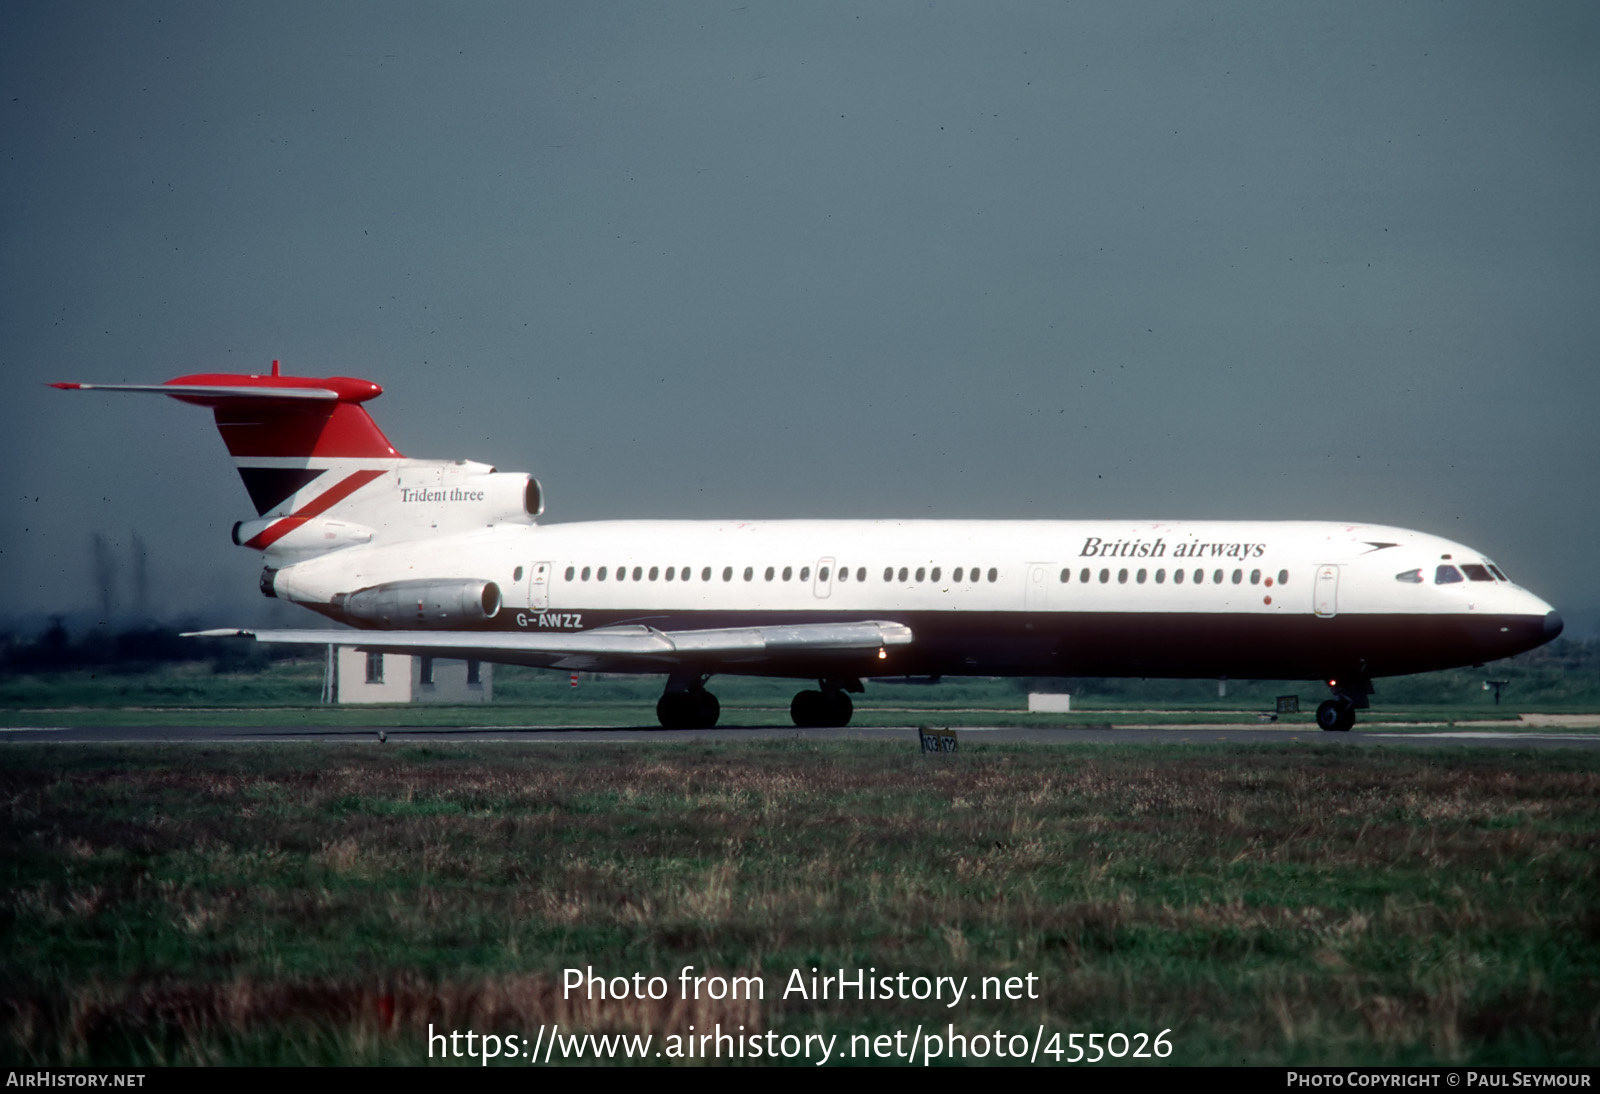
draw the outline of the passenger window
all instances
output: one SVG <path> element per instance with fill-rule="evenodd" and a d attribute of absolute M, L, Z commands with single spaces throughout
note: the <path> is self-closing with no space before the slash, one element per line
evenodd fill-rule
<path fill-rule="evenodd" d="M 642 576 L 642 567 L 636 565 L 633 569 L 632 579 L 635 581 L 641 580 Z"/>
<path fill-rule="evenodd" d="M 573 581 L 575 574 L 575 567 L 569 565 L 565 570 L 564 576 L 565 580 L 569 582 Z M 518 579 L 520 579 L 521 568 L 519 567 L 517 572 L 518 576 Z"/>
<path fill-rule="evenodd" d="M 1175 584 L 1183 584 L 1185 577 L 1185 571 L 1176 568 L 1173 573 L 1173 580 Z"/>
<path fill-rule="evenodd" d="M 838 581 L 845 582 L 850 579 L 850 572 L 848 567 L 840 567 L 838 571 Z"/>
<path fill-rule="evenodd" d="M 931 579 L 935 582 L 939 582 L 942 568 L 934 567 L 931 572 Z"/>
<path fill-rule="evenodd" d="M 829 581 L 830 567 L 820 567 L 818 577 L 819 582 L 826 583 Z M 804 571 L 802 571 L 802 579 L 804 579 Z"/>
<path fill-rule="evenodd" d="M 731 581 L 733 576 L 733 568 L 730 566 L 724 568 L 722 578 L 726 582 Z"/>
<path fill-rule="evenodd" d="M 616 569 L 615 576 L 615 580 L 624 581 L 627 579 L 627 568 L 624 566 L 620 566 Z"/>
<path fill-rule="evenodd" d="M 1462 574 L 1452 565 L 1439 565 L 1436 569 L 1435 584 L 1443 584 L 1458 583 L 1463 581 Z"/>
<path fill-rule="evenodd" d="M 747 566 L 743 572 L 743 580 L 749 582 L 753 580 L 754 575 L 754 571 L 753 567 Z"/>
<path fill-rule="evenodd" d="M 1252 585 L 1256 585 L 1260 583 L 1261 575 L 1261 571 L 1257 569 L 1251 571 L 1250 582 Z"/>
<path fill-rule="evenodd" d="M 1163 569 L 1158 569 L 1155 574 L 1155 580 L 1157 584 L 1165 584 L 1166 571 Z"/>
<path fill-rule="evenodd" d="M 918 567 L 915 574 L 915 581 L 919 583 L 924 582 L 926 575 L 926 567 Z"/>
<path fill-rule="evenodd" d="M 1100 571 L 1099 578 L 1100 584 L 1108 583 L 1110 579 L 1110 573 L 1109 569 L 1103 569 Z"/>
<path fill-rule="evenodd" d="M 1193 575 L 1193 584 L 1204 584 L 1204 570 L 1196 569 Z"/>
<path fill-rule="evenodd" d="M 664 580 L 670 582 L 675 579 L 675 567 L 668 567 L 665 572 L 664 576 Z M 684 579 L 687 580 L 689 573 L 688 568 L 684 568 Z"/>
<path fill-rule="evenodd" d="M 648 577 L 650 581 L 657 581 L 660 575 L 659 567 L 653 566 L 649 569 Z"/>
<path fill-rule="evenodd" d="M 900 567 L 898 575 L 898 580 L 903 583 L 907 581 L 908 575 L 908 569 L 905 567 Z"/>
<path fill-rule="evenodd" d="M 1060 583 L 1068 583 L 1070 580 L 1070 568 L 1063 568 L 1060 572 L 1059 579 Z"/>
<path fill-rule="evenodd" d="M 1277 581 L 1280 586 L 1286 584 L 1288 579 L 1288 570 L 1280 570 L 1277 579 Z"/>
<path fill-rule="evenodd" d="M 1477 564 L 1463 563 L 1461 568 L 1466 574 L 1469 579 L 1473 581 L 1493 581 L 1493 578 L 1484 566 Z"/>
<path fill-rule="evenodd" d="M 782 580 L 786 582 L 792 580 L 793 572 L 793 568 L 787 566 L 783 569 L 782 576 Z"/>
<path fill-rule="evenodd" d="M 1147 578 L 1147 570 L 1142 568 L 1137 571 L 1136 578 L 1137 583 L 1142 584 L 1146 582 Z"/>
<path fill-rule="evenodd" d="M 1127 582 L 1129 570 L 1125 569 L 1120 569 L 1117 577 L 1118 583 L 1124 584 Z"/>
<path fill-rule="evenodd" d="M 810 567 L 804 567 L 800 570 L 799 579 L 802 582 L 806 582 L 810 580 Z M 826 580 L 825 576 L 822 580 Z"/>
<path fill-rule="evenodd" d="M 1224 570 L 1218 569 L 1213 572 L 1212 581 L 1215 584 L 1221 584 L 1224 580 Z"/>
<path fill-rule="evenodd" d="M 775 575 L 775 569 L 771 566 L 765 567 L 764 576 L 764 580 L 769 582 L 773 580 Z"/>
<path fill-rule="evenodd" d="M 884 573 L 884 578 L 885 582 L 892 582 L 894 578 L 894 574 L 893 567 L 886 567 Z"/>
<path fill-rule="evenodd" d="M 1088 568 L 1084 568 L 1080 571 L 1079 580 L 1083 583 L 1088 583 L 1091 578 L 1091 572 Z"/>
<path fill-rule="evenodd" d="M 523 576 L 524 571 L 523 567 L 519 566 L 514 569 L 513 578 L 514 581 L 521 581 Z M 570 573 L 569 575 L 569 581 L 570 579 Z"/>
<path fill-rule="evenodd" d="M 1400 582 L 1414 584 L 1421 584 L 1424 580 L 1421 569 L 1419 568 L 1395 574 L 1395 580 Z"/>
<path fill-rule="evenodd" d="M 955 583 L 959 583 L 963 580 L 964 568 L 958 566 L 953 573 L 953 580 Z"/>
<path fill-rule="evenodd" d="M 1232 573 L 1232 583 L 1237 585 L 1242 583 L 1243 573 L 1241 569 L 1235 569 Z"/>
<path fill-rule="evenodd" d="M 862 567 L 858 567 L 856 573 L 856 581 L 861 582 L 866 580 L 866 570 L 864 566 Z"/>
<path fill-rule="evenodd" d="M 602 581 L 606 580 L 607 576 L 607 567 L 603 566 L 598 569 L 597 576 L 597 580 Z"/>
<path fill-rule="evenodd" d="M 981 573 L 979 567 L 973 566 L 969 572 L 969 582 L 975 583 L 981 580 Z"/>
<path fill-rule="evenodd" d="M 988 571 L 987 576 L 987 580 L 991 583 L 997 582 L 998 576 L 998 569 L 991 567 Z"/>
<path fill-rule="evenodd" d="M 585 566 L 581 572 L 581 580 L 585 582 L 589 581 L 591 577 L 591 569 L 589 566 Z"/>

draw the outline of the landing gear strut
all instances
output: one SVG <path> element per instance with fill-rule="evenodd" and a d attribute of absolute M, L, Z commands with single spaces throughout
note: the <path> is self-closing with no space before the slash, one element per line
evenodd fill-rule
<path fill-rule="evenodd" d="M 862 692 L 864 688 L 859 679 L 841 680 L 824 679 L 819 681 L 821 690 L 800 691 L 791 702 L 791 718 L 796 726 L 805 728 L 826 727 L 841 727 L 848 724 L 853 713 L 853 704 L 847 692 Z"/>
<path fill-rule="evenodd" d="M 1334 692 L 1334 698 L 1322 702 L 1317 708 L 1316 719 L 1320 728 L 1325 731 L 1349 731 L 1355 723 L 1355 713 L 1357 709 L 1366 709 L 1370 707 L 1369 697 L 1374 690 L 1370 680 L 1359 678 L 1351 680 L 1328 680 L 1329 686 Z"/>
<path fill-rule="evenodd" d="M 716 725 L 720 714 L 720 705 L 716 697 L 703 687 L 707 677 L 697 674 L 693 676 L 672 675 L 668 680 L 666 690 L 658 701 L 657 714 L 659 723 L 666 729 L 691 729 L 710 728 Z"/>

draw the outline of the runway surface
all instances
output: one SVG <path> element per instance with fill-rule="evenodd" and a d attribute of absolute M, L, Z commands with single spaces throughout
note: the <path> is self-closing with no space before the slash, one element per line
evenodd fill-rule
<path fill-rule="evenodd" d="M 916 727 L 854 727 L 811 729 L 788 727 L 720 727 L 709 730 L 665 730 L 655 726 L 623 727 L 277 727 L 14 727 L 0 730 L 0 741 L 38 743 L 96 743 L 363 742 L 398 744 L 426 742 L 615 743 L 619 742 L 688 744 L 748 740 L 902 740 L 914 747 L 918 739 Z M 1344 733 L 1248 724 L 1122 728 L 956 727 L 961 744 L 1320 744 L 1338 747 L 1401 746 L 1495 748 L 1568 748 L 1600 750 L 1600 733 L 1563 732 L 1560 726 L 1518 729 L 1505 722 L 1492 728 L 1441 727 L 1400 730 L 1379 725 Z"/>

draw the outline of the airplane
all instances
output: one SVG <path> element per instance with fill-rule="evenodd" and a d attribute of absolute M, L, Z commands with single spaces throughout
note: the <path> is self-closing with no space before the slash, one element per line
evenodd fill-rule
<path fill-rule="evenodd" d="M 845 726 L 866 679 L 891 677 L 998 676 L 1322 679 L 1332 694 L 1315 711 L 1322 730 L 1349 731 L 1379 677 L 1482 664 L 1538 647 L 1561 634 L 1557 612 L 1471 547 L 1425 533 L 1378 525 L 1301 521 L 932 520 L 625 520 L 543 524 L 544 491 L 535 477 L 465 460 L 407 459 L 388 441 L 364 406 L 383 391 L 368 379 L 284 376 L 276 360 L 269 375 L 200 372 L 157 384 L 56 383 L 57 388 L 158 394 L 210 409 L 258 515 L 233 525 L 233 543 L 262 553 L 261 593 L 297 604 L 354 629 L 211 630 L 200 633 L 577 671 L 665 675 L 656 717 L 668 729 L 715 726 L 721 707 L 706 683 L 718 674 L 816 680 L 790 703 L 792 721 L 802 727 Z"/>

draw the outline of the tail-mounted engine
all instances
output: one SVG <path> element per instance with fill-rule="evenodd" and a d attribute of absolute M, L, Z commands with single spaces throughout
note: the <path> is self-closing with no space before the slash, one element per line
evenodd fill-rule
<path fill-rule="evenodd" d="M 352 621 L 386 629 L 444 629 L 486 623 L 498 615 L 502 602 L 499 586 L 492 581 L 474 580 L 447 581 L 407 580 L 382 584 L 334 597 L 330 606 Z"/>

